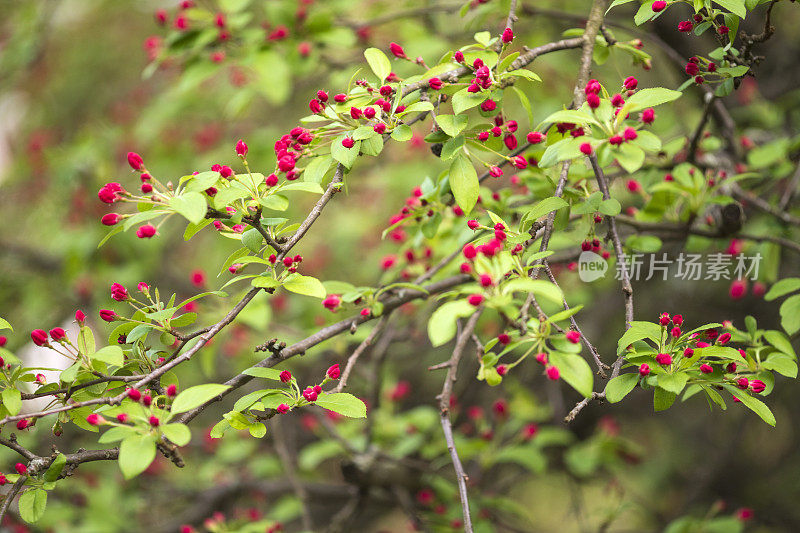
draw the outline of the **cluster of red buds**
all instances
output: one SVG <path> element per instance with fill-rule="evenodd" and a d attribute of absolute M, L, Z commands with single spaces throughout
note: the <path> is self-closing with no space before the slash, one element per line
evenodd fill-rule
<path fill-rule="evenodd" d="M 701 84 L 705 82 L 703 72 L 707 74 L 716 72 L 717 66 L 715 63 L 704 59 L 701 59 L 696 56 L 692 56 L 687 63 L 684 68 L 686 74 L 693 77 L 696 84 Z"/>

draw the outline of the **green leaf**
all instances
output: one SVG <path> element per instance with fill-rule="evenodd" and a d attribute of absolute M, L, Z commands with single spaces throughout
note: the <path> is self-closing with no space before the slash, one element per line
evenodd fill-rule
<path fill-rule="evenodd" d="M 579 355 L 559 352 L 551 352 L 550 357 L 550 362 L 558 368 L 561 378 L 570 385 L 577 391 L 585 397 L 591 397 L 593 390 L 593 373 L 591 368 L 587 362 Z"/>
<path fill-rule="evenodd" d="M 391 133 L 391 138 L 399 142 L 404 142 L 409 140 L 413 137 L 413 133 L 410 127 L 404 124 L 400 124 L 395 127 Z"/>
<path fill-rule="evenodd" d="M 457 328 L 457 320 L 472 315 L 475 311 L 475 307 L 471 305 L 465 300 L 458 300 L 445 303 L 433 312 L 428 322 L 428 333 L 432 346 L 437 347 L 442 345 L 450 341 L 455 336 Z"/>
<path fill-rule="evenodd" d="M 391 72 L 391 63 L 387 56 L 380 50 L 376 48 L 369 48 L 364 51 L 364 56 L 374 74 L 382 81 L 386 79 Z"/>
<path fill-rule="evenodd" d="M 343 135 L 334 139 L 331 146 L 331 157 L 343 165 L 348 169 L 350 169 L 358 156 L 361 146 L 361 141 L 355 141 L 353 147 L 348 149 L 342 145 L 342 141 L 346 136 Z"/>
<path fill-rule="evenodd" d="M 781 352 L 796 358 L 796 354 L 788 338 L 781 332 L 773 330 L 764 331 L 764 339 Z"/>
<path fill-rule="evenodd" d="M 174 414 L 185 412 L 200 406 L 209 400 L 226 391 L 230 388 L 228 385 L 216 384 L 207 384 L 199 385 L 183 390 L 174 400 L 170 411 Z"/>
<path fill-rule="evenodd" d="M 639 373 L 626 373 L 618 376 L 610 380 L 606 386 L 605 391 L 606 400 L 611 403 L 615 403 L 620 401 L 632 391 L 637 385 L 639 377 Z"/>
<path fill-rule="evenodd" d="M 782 375 L 793 379 L 797 377 L 798 373 L 798 364 L 790 357 L 781 353 L 772 353 L 767 359 L 760 364 L 761 368 L 774 371 Z"/>
<path fill-rule="evenodd" d="M 280 282 L 268 275 L 258 276 L 251 280 L 251 284 L 253 287 L 266 288 L 275 288 L 280 286 Z"/>
<path fill-rule="evenodd" d="M 656 387 L 654 390 L 654 411 L 659 412 L 668 409 L 674 402 L 677 396 L 675 393 L 666 390 L 660 387 Z"/>
<path fill-rule="evenodd" d="M 77 341 L 77 345 L 80 352 L 86 354 L 95 352 L 95 340 L 92 331 L 88 326 L 83 325 L 80 330 Z"/>
<path fill-rule="evenodd" d="M 467 126 L 468 118 L 466 115 L 453 115 L 441 114 L 436 116 L 436 121 L 437 123 L 444 133 L 451 137 L 456 137 Z"/>
<path fill-rule="evenodd" d="M 632 250 L 635 251 L 647 253 L 653 253 L 661 249 L 662 245 L 661 239 L 652 235 L 632 235 L 627 238 L 625 245 Z"/>
<path fill-rule="evenodd" d="M 721 6 L 727 10 L 743 19 L 746 17 L 746 10 L 744 0 L 714 0 L 715 3 Z"/>
<path fill-rule="evenodd" d="M 163 435 L 172 442 L 178 446 L 185 446 L 191 441 L 191 433 L 189 429 L 185 424 L 177 423 L 164 424 L 160 429 Z"/>
<path fill-rule="evenodd" d="M 261 378 L 275 380 L 279 381 L 280 379 L 281 370 L 276 369 L 272 368 L 260 367 L 254 366 L 247 369 L 242 372 L 243 374 Z"/>
<path fill-rule="evenodd" d="M 2 391 L 2 402 L 4 407 L 8 410 L 9 414 L 13 416 L 18 414 L 22 407 L 21 392 L 15 388 L 9 387 Z"/>
<path fill-rule="evenodd" d="M 122 349 L 118 346 L 106 346 L 89 356 L 90 359 L 100 361 L 110 365 L 121 367 L 124 365 L 124 355 Z"/>
<path fill-rule="evenodd" d="M 797 294 L 784 301 L 780 308 L 781 324 L 784 329 L 788 334 L 792 335 L 800 329 L 800 294 Z"/>
<path fill-rule="evenodd" d="M 47 492 L 40 488 L 30 488 L 23 493 L 18 502 L 20 515 L 22 519 L 29 523 L 36 523 L 44 514 L 47 502 Z"/>
<path fill-rule="evenodd" d="M 454 113 L 457 115 L 465 111 L 481 104 L 489 95 L 481 93 L 469 93 L 466 88 L 455 93 L 452 98 L 452 105 Z"/>
<path fill-rule="evenodd" d="M 546 124 L 555 123 L 574 123 L 579 125 L 584 124 L 589 124 L 600 125 L 598 121 L 590 114 L 586 112 L 578 110 L 562 110 L 551 114 L 538 125 L 536 129 L 538 131 L 542 131 L 542 127 Z"/>
<path fill-rule="evenodd" d="M 46 471 L 43 476 L 44 480 L 48 482 L 52 482 L 56 481 L 66 465 L 66 457 L 63 453 L 59 453 L 50 465 Z"/>
<path fill-rule="evenodd" d="M 352 395 L 347 393 L 322 393 L 315 402 L 316 405 L 348 417 L 357 418 L 366 418 L 366 406 L 363 401 Z"/>
<path fill-rule="evenodd" d="M 476 203 L 479 195 L 479 182 L 477 173 L 469 157 L 462 153 L 453 158 L 449 172 L 449 183 L 457 204 L 461 207 L 465 214 L 469 214 L 472 210 Z"/>
<path fill-rule="evenodd" d="M 526 277 L 521 277 L 510 280 L 502 285 L 503 291 L 508 293 L 517 292 L 531 293 L 535 294 L 537 298 L 544 298 L 556 303 L 562 303 L 563 299 L 563 293 L 559 287 L 549 281 L 541 280 L 536 280 Z"/>
<path fill-rule="evenodd" d="M 635 342 L 645 339 L 650 339 L 657 343 L 660 341 L 661 333 L 661 327 L 653 323 L 642 321 L 633 321 L 630 328 L 625 332 L 618 342 L 618 354 L 622 353 L 627 347 Z"/>
<path fill-rule="evenodd" d="M 644 162 L 645 158 L 645 153 L 641 148 L 630 143 L 624 143 L 616 150 L 611 152 L 616 156 L 617 161 L 630 175 L 640 169 Z"/>
<path fill-rule="evenodd" d="M 624 116 L 625 111 L 632 112 L 655 106 L 675 100 L 682 96 L 682 92 L 660 87 L 642 89 L 638 91 L 625 102 L 624 109 L 620 112 L 620 116 Z"/>
<path fill-rule="evenodd" d="M 606 14 L 614 7 L 632 2 L 633 0 L 614 0 L 610 5 L 606 11 Z"/>
<path fill-rule="evenodd" d="M 531 221 L 536 220 L 545 215 L 553 211 L 560 209 L 569 205 L 564 199 L 557 197 L 549 197 L 539 202 L 530 210 L 526 213 L 525 217 Z"/>
<path fill-rule="evenodd" d="M 733 385 L 727 383 L 722 385 L 736 397 L 740 400 L 743 405 L 747 407 L 755 413 L 765 422 L 771 426 L 776 426 L 776 420 L 774 415 L 765 403 Z"/>
<path fill-rule="evenodd" d="M 186 192 L 184 194 L 170 198 L 169 204 L 172 208 L 191 222 L 196 224 L 201 222 L 205 217 L 207 210 L 206 200 L 202 194 L 198 192 Z"/>
<path fill-rule="evenodd" d="M 130 479 L 136 476 L 145 470 L 152 462 L 155 458 L 156 452 L 156 444 L 155 437 L 149 434 L 145 435 L 138 435 L 138 434 L 126 438 L 121 441 L 118 461 L 122 472 L 125 479 Z"/>
<path fill-rule="evenodd" d="M 657 375 L 657 383 L 659 387 L 664 389 L 677 395 L 683 390 L 688 380 L 688 374 L 681 372 L 673 374 L 666 373 Z"/>
<path fill-rule="evenodd" d="M 2 318 L 0 318 L 0 330 L 5 329 L 9 329 L 13 331 L 13 329 L 10 323 L 6 320 Z"/>
<path fill-rule="evenodd" d="M 333 158 L 329 155 L 325 155 L 313 158 L 305 168 L 302 175 L 306 183 L 321 183 L 325 175 L 330 169 L 333 163 Z"/>
<path fill-rule="evenodd" d="M 327 294 L 323 284 L 316 278 L 295 273 L 286 278 L 283 284 L 283 287 L 288 290 L 295 293 L 320 298 L 325 298 Z"/>
<path fill-rule="evenodd" d="M 788 278 L 777 281 L 764 296 L 765 301 L 771 301 L 788 294 L 800 290 L 800 278 Z"/>

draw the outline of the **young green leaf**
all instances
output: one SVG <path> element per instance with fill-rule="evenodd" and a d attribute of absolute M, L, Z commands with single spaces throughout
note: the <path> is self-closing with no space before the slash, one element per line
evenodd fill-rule
<path fill-rule="evenodd" d="M 357 418 L 366 418 L 366 406 L 363 401 L 352 395 L 347 393 L 323 393 L 318 398 L 315 403 L 319 406 L 348 417 Z"/>
<path fill-rule="evenodd" d="M 205 403 L 209 400 L 226 391 L 230 388 L 228 385 L 216 384 L 211 383 L 190 387 L 178 394 L 174 401 L 170 410 L 172 414 L 181 413 L 195 408 Z"/>

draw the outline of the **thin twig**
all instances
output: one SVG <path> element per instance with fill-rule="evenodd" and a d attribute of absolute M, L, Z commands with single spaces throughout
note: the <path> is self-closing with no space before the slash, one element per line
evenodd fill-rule
<path fill-rule="evenodd" d="M 449 415 L 451 397 L 457 374 L 458 365 L 467 344 L 482 312 L 482 308 L 478 308 L 466 323 L 458 338 L 449 362 L 449 369 L 443 385 L 442 391 L 439 397 L 440 419 L 447 445 L 456 474 L 464 522 L 464 532 L 469 533 L 473 532 L 466 483 L 468 479 L 458 455 L 454 440 L 451 421 Z"/>
<path fill-rule="evenodd" d="M 349 376 L 359 357 L 372 343 L 375 339 L 385 328 L 391 313 L 384 314 L 369 334 L 349 357 L 345 367 L 340 377 L 340 380 L 334 392 L 340 392 L 346 387 Z"/>

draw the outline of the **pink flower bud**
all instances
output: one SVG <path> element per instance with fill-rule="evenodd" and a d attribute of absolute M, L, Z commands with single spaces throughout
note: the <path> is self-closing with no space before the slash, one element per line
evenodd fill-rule
<path fill-rule="evenodd" d="M 542 133 L 533 131 L 527 134 L 527 141 L 531 144 L 536 144 L 540 143 L 544 140 L 544 136 Z"/>
<path fill-rule="evenodd" d="M 639 368 L 639 373 L 641 376 L 645 376 L 649 375 L 650 371 L 650 368 L 648 364 L 644 363 Z"/>
<path fill-rule="evenodd" d="M 454 53 L 454 60 L 459 63 L 463 63 L 465 59 L 464 60 L 464 55 L 462 51 L 459 50 Z"/>
<path fill-rule="evenodd" d="M 503 31 L 502 36 L 502 42 L 507 44 L 508 43 L 512 42 L 514 38 L 514 33 L 512 29 L 508 27 Z"/>
<path fill-rule="evenodd" d="M 749 386 L 752 391 L 757 394 L 759 394 L 765 390 L 766 388 L 766 384 L 761 380 L 755 379 L 757 380 L 754 380 L 750 381 Z"/>
<path fill-rule="evenodd" d="M 624 80 L 623 85 L 626 89 L 630 90 L 634 90 L 637 88 L 638 84 L 638 80 L 634 77 L 633 76 L 629 76 Z"/>
<path fill-rule="evenodd" d="M 669 354 L 664 353 L 660 353 L 656 355 L 656 360 L 660 365 L 665 366 L 670 365 L 672 362 L 672 356 Z"/>
<path fill-rule="evenodd" d="M 112 300 L 113 299 L 116 301 L 124 301 L 128 299 L 128 292 L 125 287 L 118 283 L 113 283 L 110 288 Z"/>
<path fill-rule="evenodd" d="M 494 283 L 490 275 L 486 274 L 480 274 L 479 279 L 481 286 L 486 287 L 490 286 Z"/>
<path fill-rule="evenodd" d="M 442 80 L 436 77 L 435 77 L 428 80 L 428 85 L 431 89 L 436 90 L 438 90 L 442 88 L 443 84 Z"/>
<path fill-rule="evenodd" d="M 677 327 L 672 328 L 670 332 L 671 336 L 675 338 L 676 338 L 680 337 L 681 333 L 681 329 L 680 328 L 676 326 Z"/>
<path fill-rule="evenodd" d="M 593 149 L 591 144 L 589 142 L 585 142 L 580 145 L 580 152 L 587 156 L 589 156 L 593 153 Z"/>
<path fill-rule="evenodd" d="M 246 143 L 241 139 L 236 143 L 235 147 L 235 151 L 238 156 L 242 158 L 244 158 L 246 155 L 248 151 L 248 147 Z"/>
<path fill-rule="evenodd" d="M 511 336 L 506 333 L 500 333 L 497 338 L 499 343 L 503 345 L 508 345 L 511 341 Z"/>
<path fill-rule="evenodd" d="M 687 33 L 691 31 L 693 29 L 694 25 L 692 21 L 687 20 L 679 22 L 678 27 L 678 31 L 681 32 Z"/>
<path fill-rule="evenodd" d="M 600 97 L 595 93 L 589 93 L 586 97 L 586 101 L 588 105 L 591 109 L 595 109 L 599 107 L 601 102 Z"/>
<path fill-rule="evenodd" d="M 115 321 L 117 319 L 117 315 L 114 311 L 110 310 L 102 310 L 98 313 L 102 320 L 109 322 Z"/>
<path fill-rule="evenodd" d="M 717 338 L 717 343 L 721 345 L 727 344 L 730 340 L 731 338 L 731 334 L 729 333 L 725 333 L 721 335 Z"/>
<path fill-rule="evenodd" d="M 121 423 L 125 423 L 128 419 L 128 415 L 125 413 L 121 413 L 116 416 L 117 421 Z"/>
<path fill-rule="evenodd" d="M 688 347 L 684 350 L 683 355 L 685 357 L 690 358 L 694 355 L 694 351 L 692 348 L 688 348 Z"/>
<path fill-rule="evenodd" d="M 389 47 L 392 54 L 398 58 L 406 59 L 407 57 L 405 53 L 403 47 L 396 43 L 391 42 Z"/>
<path fill-rule="evenodd" d="M 154 416 L 150 416 L 148 420 L 150 425 L 153 427 L 157 427 L 160 425 L 160 421 L 158 417 Z"/>
<path fill-rule="evenodd" d="M 641 121 L 646 124 L 651 124 L 654 120 L 654 109 L 650 108 L 647 108 L 641 113 L 640 118 Z"/>
<path fill-rule="evenodd" d="M 499 376 L 505 376 L 508 370 L 507 366 L 502 364 L 496 366 L 496 370 Z"/>
<path fill-rule="evenodd" d="M 350 137 L 345 137 L 341 142 L 342 146 L 349 149 L 353 147 L 354 145 L 354 140 Z"/>
<path fill-rule="evenodd" d="M 558 368 L 552 365 L 548 365 L 546 369 L 546 374 L 548 378 L 549 379 L 554 381 L 558 380 L 560 376 L 560 372 Z"/>
<path fill-rule="evenodd" d="M 634 140 L 638 137 L 638 133 L 637 132 L 634 128 L 629 127 L 624 130 L 623 135 L 623 136 L 626 141 L 630 141 Z"/>
<path fill-rule="evenodd" d="M 144 165 L 142 157 L 138 154 L 134 152 L 127 152 L 127 160 L 132 169 L 137 170 L 144 170 Z"/>
<path fill-rule="evenodd" d="M 150 224 L 146 224 L 138 228 L 136 233 L 137 237 L 141 239 L 146 238 L 152 238 L 156 233 L 156 228 Z"/>
<path fill-rule="evenodd" d="M 483 295 L 479 294 L 471 294 L 467 299 L 468 303 L 471 305 L 476 307 L 482 304 L 484 299 Z"/>
<path fill-rule="evenodd" d="M 337 295 L 329 295 L 324 299 L 322 303 L 323 307 L 324 307 L 332 312 L 336 310 L 341 304 L 341 298 Z"/>
<path fill-rule="evenodd" d="M 707 374 L 711 373 L 713 372 L 713 368 L 709 365 L 704 363 L 705 364 L 701 364 L 699 368 L 702 373 Z"/>
<path fill-rule="evenodd" d="M 177 394 L 177 386 L 174 384 L 170 384 L 166 389 L 166 395 L 171 398 L 176 396 Z"/>
<path fill-rule="evenodd" d="M 577 331 L 571 330 L 566 333 L 566 337 L 569 342 L 574 344 L 578 344 L 580 341 L 580 333 Z"/>
<path fill-rule="evenodd" d="M 276 409 L 276 410 L 279 414 L 283 414 L 287 413 L 290 409 L 290 407 L 286 404 L 280 404 Z"/>
<path fill-rule="evenodd" d="M 20 475 L 25 475 L 27 472 L 27 467 L 25 464 L 21 463 L 16 463 L 15 468 L 16 472 Z"/>
<path fill-rule="evenodd" d="M 63 339 L 66 337 L 66 333 L 64 329 L 59 327 L 58 327 L 51 329 L 49 333 L 51 338 L 55 341 L 58 341 Z"/>
<path fill-rule="evenodd" d="M 656 12 L 660 12 L 665 9 L 666 5 L 667 7 L 667 2 L 664 0 L 657 0 L 652 3 L 651 7 L 652 11 Z"/>
<path fill-rule="evenodd" d="M 130 399 L 135 402 L 138 402 L 141 398 L 142 394 L 141 393 L 138 389 L 129 388 L 126 392 L 129 399 Z"/>
<path fill-rule="evenodd" d="M 87 423 L 88 423 L 93 426 L 98 426 L 104 422 L 106 421 L 97 413 L 93 413 L 89 415 L 88 415 L 86 419 Z"/>
<path fill-rule="evenodd" d="M 75 316 L 75 320 L 79 323 L 81 323 L 85 322 L 86 316 L 81 310 L 76 310 Z"/>
<path fill-rule="evenodd" d="M 749 381 L 746 377 L 741 377 L 736 380 L 737 387 L 740 389 L 745 390 L 749 388 Z"/>
<path fill-rule="evenodd" d="M 339 378 L 341 374 L 338 364 L 333 365 L 327 369 L 326 373 L 327 377 L 333 380 L 335 380 Z"/>
<path fill-rule="evenodd" d="M 26 419 L 22 419 L 17 422 L 16 427 L 19 431 L 26 429 L 29 425 L 29 421 Z"/>
<path fill-rule="evenodd" d="M 46 331 L 41 329 L 36 329 L 31 332 L 31 338 L 34 344 L 38 346 L 44 346 L 48 344 L 48 335 Z"/>
<path fill-rule="evenodd" d="M 291 373 L 289 371 L 285 370 L 280 373 L 279 377 L 281 382 L 285 383 L 289 383 L 291 381 L 292 377 Z"/>
<path fill-rule="evenodd" d="M 115 213 L 108 213 L 101 218 L 101 222 L 103 225 L 110 226 L 116 225 L 120 221 L 120 216 Z"/>

